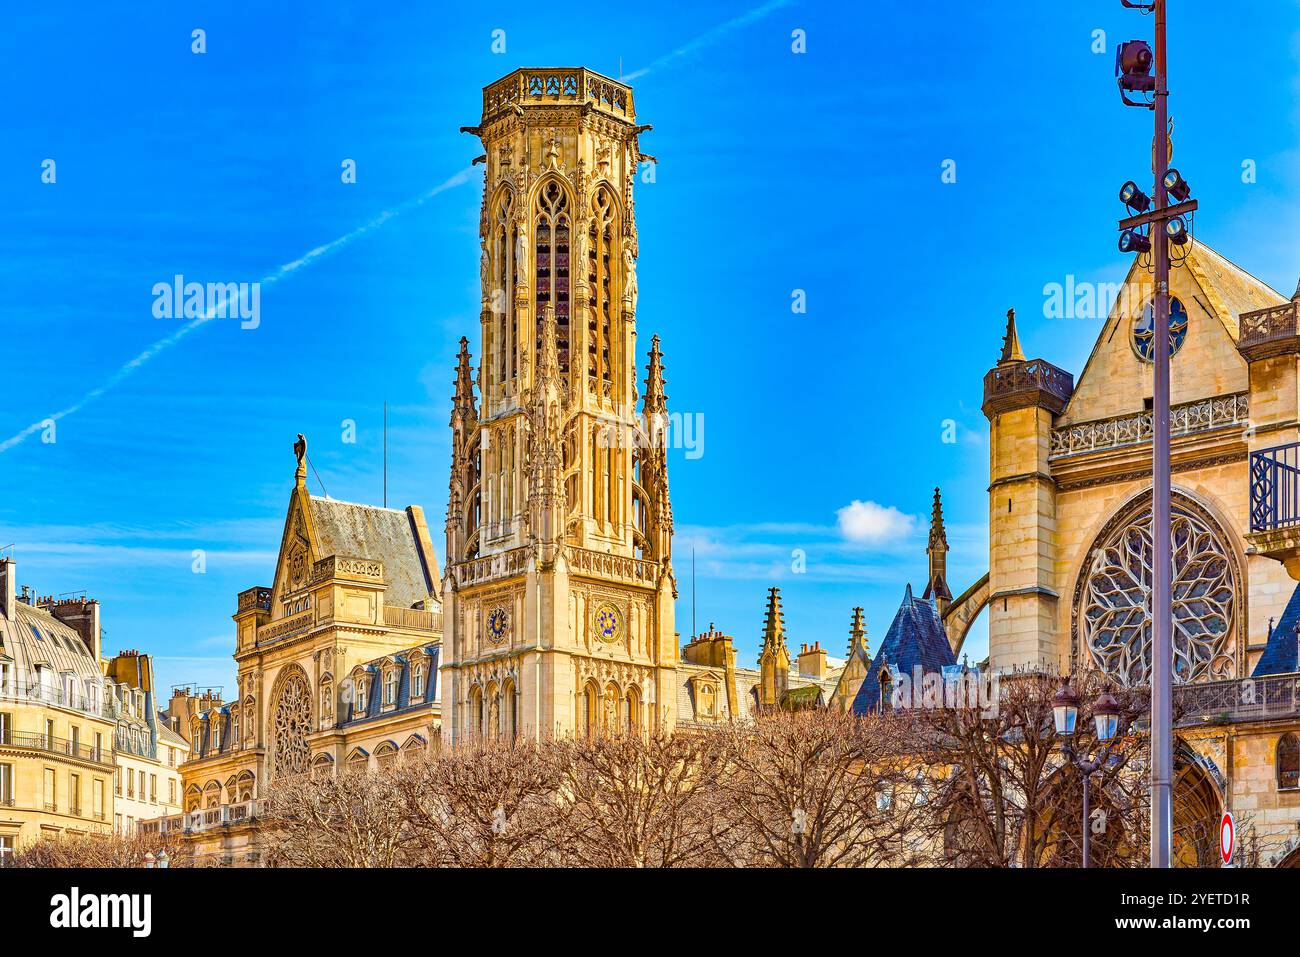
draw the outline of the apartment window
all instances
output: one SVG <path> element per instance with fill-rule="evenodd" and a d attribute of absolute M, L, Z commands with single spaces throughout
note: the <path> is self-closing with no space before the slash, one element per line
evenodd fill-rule
<path fill-rule="evenodd" d="M 97 778 L 93 781 L 92 790 L 92 811 L 95 819 L 103 821 L 105 818 L 105 793 L 104 780 Z"/>
<path fill-rule="evenodd" d="M 69 801 L 69 809 L 71 814 L 76 815 L 81 815 L 80 786 L 80 776 L 75 773 L 70 774 Z"/>
<path fill-rule="evenodd" d="M 52 767 L 44 769 L 44 801 L 45 809 L 52 812 L 56 810 L 57 806 L 57 801 L 55 771 Z"/>
<path fill-rule="evenodd" d="M 62 676 L 63 696 L 63 704 L 71 707 L 75 705 L 76 699 L 74 683 L 75 677 L 72 673 L 64 673 Z"/>
<path fill-rule="evenodd" d="M 176 785 L 176 781 L 172 779 L 168 781 L 168 804 L 173 805 L 177 804 Z"/>
<path fill-rule="evenodd" d="M 0 867 L 8 866 L 14 853 L 14 838 L 11 836 L 0 836 Z"/>
<path fill-rule="evenodd" d="M 114 771 L 114 777 L 115 793 L 119 798 L 122 794 L 122 775 L 120 769 Z"/>
<path fill-rule="evenodd" d="M 116 833 L 122 833 L 123 825 L 123 818 L 121 814 L 115 814 L 114 823 L 114 829 Z"/>
<path fill-rule="evenodd" d="M 9 764 L 0 764 L 0 806 L 11 806 L 14 800 L 13 777 L 13 765 Z"/>
<path fill-rule="evenodd" d="M 139 797 L 142 802 L 145 798 L 146 791 L 145 788 L 145 772 L 141 770 L 138 772 L 139 776 Z"/>
<path fill-rule="evenodd" d="M 127 789 L 127 798 L 134 798 L 135 794 L 134 787 L 135 776 L 131 770 L 127 769 L 125 773 Z"/>
<path fill-rule="evenodd" d="M 168 747 L 166 749 L 168 766 L 174 768 L 176 765 L 176 749 Z"/>
<path fill-rule="evenodd" d="M 157 803 L 157 776 L 150 774 L 150 799 L 151 803 Z"/>
<path fill-rule="evenodd" d="M 12 673 L 11 665 L 7 663 L 0 663 L 0 696 L 10 696 L 12 693 L 11 685 Z"/>
<path fill-rule="evenodd" d="M 0 712 L 0 743 L 10 743 L 11 716 L 7 713 Z"/>
<path fill-rule="evenodd" d="M 70 728 L 71 742 L 72 746 L 70 750 L 71 755 L 75 757 L 80 756 L 80 729 L 77 725 Z"/>
<path fill-rule="evenodd" d="M 389 671 L 385 676 L 385 705 L 393 705 L 396 703 L 399 678 L 399 672 L 395 669 Z"/>
<path fill-rule="evenodd" d="M 55 738 L 55 724 L 53 719 L 46 719 L 45 724 L 45 734 L 47 750 L 53 750 Z"/>
<path fill-rule="evenodd" d="M 96 732 L 95 735 L 94 756 L 95 760 L 102 760 L 103 754 L 103 736 L 101 732 Z"/>

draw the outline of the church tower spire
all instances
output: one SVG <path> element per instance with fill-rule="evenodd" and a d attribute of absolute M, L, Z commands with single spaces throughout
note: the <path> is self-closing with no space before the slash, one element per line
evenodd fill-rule
<path fill-rule="evenodd" d="M 1003 339 L 1003 344 L 999 364 L 1011 362 L 1023 362 L 1025 358 L 1019 339 L 1015 319 L 1015 309 L 1008 309 L 1006 332 Z"/>
<path fill-rule="evenodd" d="M 787 688 L 790 658 L 785 638 L 785 630 L 779 588 L 773 587 L 768 589 L 768 601 L 764 625 L 764 638 L 759 660 L 760 672 L 760 705 L 772 708 L 778 707 Z"/>
<path fill-rule="evenodd" d="M 923 597 L 934 600 L 941 615 L 945 611 L 953 596 L 946 581 L 946 557 L 949 549 L 943 515 L 940 488 L 936 487 L 934 491 L 929 536 L 926 550 L 928 561 L 928 581 Z"/>
<path fill-rule="evenodd" d="M 869 661 L 870 655 L 869 644 L 867 638 L 867 634 L 862 607 L 853 607 L 850 630 L 850 639 L 846 655 L 847 659 L 851 661 L 857 655 L 865 656 Z"/>
<path fill-rule="evenodd" d="M 584 733 L 629 726 L 671 729 L 675 712 L 675 582 L 669 560 L 672 530 L 663 438 L 647 434 L 656 422 L 666 423 L 662 360 L 655 340 L 645 403 L 647 422 L 638 414 L 636 336 L 638 242 L 633 192 L 643 155 L 632 90 L 625 84 L 582 68 L 524 68 L 485 87 L 479 125 L 462 128 L 482 141 L 484 180 L 479 226 L 480 342 L 476 381 L 470 370 L 467 344 L 462 342 L 452 420 L 454 438 L 444 583 L 444 733 L 453 741 L 482 735 Z"/>

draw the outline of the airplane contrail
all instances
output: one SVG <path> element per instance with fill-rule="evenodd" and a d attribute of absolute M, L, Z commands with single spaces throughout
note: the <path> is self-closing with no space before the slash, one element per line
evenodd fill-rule
<path fill-rule="evenodd" d="M 84 394 L 70 405 L 32 424 L 0 443 L 0 455 L 55 422 L 75 413 L 114 388 L 148 362 L 218 316 L 225 316 L 231 299 L 239 294 L 232 292 L 213 305 L 201 316 L 192 320 L 176 331 L 150 345 L 118 369 L 102 384 Z M 358 238 L 376 229 L 392 219 L 421 205 L 438 194 L 468 181 L 473 171 L 471 167 L 460 171 L 429 191 L 390 210 L 385 210 L 373 219 L 342 236 L 311 250 L 300 257 L 279 267 L 258 281 L 263 285 L 271 284 L 286 277 Z"/>
<path fill-rule="evenodd" d="M 653 62 L 648 66 L 621 77 L 624 82 L 636 79 L 664 66 L 714 44 L 730 33 L 765 17 L 779 9 L 790 5 L 791 0 L 768 0 L 770 1 L 711 29 Z"/>

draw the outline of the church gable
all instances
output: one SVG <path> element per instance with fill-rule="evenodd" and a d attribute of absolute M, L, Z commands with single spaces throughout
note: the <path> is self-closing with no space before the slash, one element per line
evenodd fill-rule
<path fill-rule="evenodd" d="M 306 587 L 309 581 L 313 564 L 322 557 L 316 544 L 312 528 L 309 504 L 311 498 L 304 488 L 295 488 L 291 496 L 277 560 L 272 592 L 272 610 L 282 609 L 285 597 Z"/>
<path fill-rule="evenodd" d="M 1236 350 L 1237 313 L 1282 302 L 1283 297 L 1204 245 L 1198 243 L 1183 265 L 1171 270 L 1170 295 L 1182 304 L 1187 329 L 1171 362 L 1171 404 L 1176 405 L 1248 390 L 1248 366 Z M 1153 364 L 1139 356 L 1143 311 L 1153 295 L 1152 275 L 1135 262 L 1119 291 L 1092 352 L 1076 384 L 1071 401 L 1057 422 L 1061 426 L 1144 412 L 1146 400 L 1153 394 Z"/>

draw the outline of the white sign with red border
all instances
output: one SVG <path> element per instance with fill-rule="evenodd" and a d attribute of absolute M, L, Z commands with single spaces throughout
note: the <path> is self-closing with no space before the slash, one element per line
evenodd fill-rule
<path fill-rule="evenodd" d="M 1220 827 L 1220 835 L 1221 855 L 1224 865 L 1231 866 L 1235 847 L 1235 821 L 1233 815 L 1229 812 L 1225 812 L 1222 817 Z"/>

